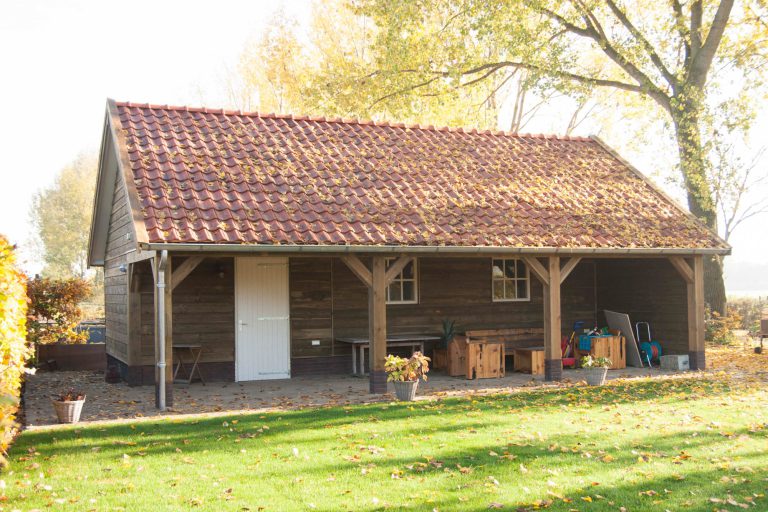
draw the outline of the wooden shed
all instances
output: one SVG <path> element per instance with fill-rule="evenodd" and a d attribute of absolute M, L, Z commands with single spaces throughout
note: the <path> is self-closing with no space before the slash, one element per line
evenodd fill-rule
<path fill-rule="evenodd" d="M 387 337 L 396 334 L 438 334 L 443 319 L 455 320 L 458 329 L 544 327 L 546 380 L 562 377 L 560 339 L 577 319 L 603 325 L 603 309 L 618 310 L 651 322 L 667 353 L 689 354 L 692 369 L 704 369 L 703 257 L 729 253 L 730 247 L 597 138 L 558 137 L 368 122 L 114 102 L 107 104 L 89 253 L 90 265 L 104 267 L 108 359 L 130 385 L 164 384 L 166 403 L 172 403 L 173 345 L 200 346 L 201 373 L 208 379 L 243 380 L 282 378 L 303 374 L 351 371 L 350 345 L 339 340 L 362 336 L 370 340 L 370 390 L 376 394 L 387 389 L 383 369 Z"/>

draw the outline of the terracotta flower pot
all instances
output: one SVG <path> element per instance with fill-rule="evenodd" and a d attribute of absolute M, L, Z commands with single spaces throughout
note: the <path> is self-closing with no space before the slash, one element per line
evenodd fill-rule
<path fill-rule="evenodd" d="M 84 402 L 86 401 L 84 396 L 82 400 L 66 401 L 62 401 L 52 400 L 59 423 L 78 423 L 80 418 Z"/>
<path fill-rule="evenodd" d="M 413 401 L 415 398 L 418 385 L 419 381 L 417 380 L 415 381 L 395 381 L 393 382 L 397 399 L 401 401 Z"/>
<path fill-rule="evenodd" d="M 591 386 L 600 386 L 605 383 L 608 369 L 595 367 L 596 368 L 585 368 L 584 371 L 585 371 L 587 384 Z"/>

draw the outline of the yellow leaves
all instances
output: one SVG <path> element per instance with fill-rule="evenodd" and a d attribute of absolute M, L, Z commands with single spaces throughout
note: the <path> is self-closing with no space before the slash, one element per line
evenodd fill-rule
<path fill-rule="evenodd" d="M 609 454 L 607 454 L 600 458 L 601 462 L 608 463 L 612 462 L 616 459 L 614 457 Z"/>

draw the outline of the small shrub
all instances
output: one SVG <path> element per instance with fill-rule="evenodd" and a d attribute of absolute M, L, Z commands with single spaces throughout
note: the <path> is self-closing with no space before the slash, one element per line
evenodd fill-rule
<path fill-rule="evenodd" d="M 53 279 L 37 277 L 28 281 L 27 290 L 30 302 L 28 316 L 29 340 L 36 344 L 46 344 L 61 343 L 72 344 L 85 343 L 88 338 L 87 332 L 77 332 L 76 328 L 83 315 L 80 304 L 90 296 L 90 286 L 87 281 L 79 278 L 61 279 Z"/>
<path fill-rule="evenodd" d="M 26 323 L 27 301 L 25 286 L 26 278 L 18 268 L 15 261 L 14 247 L 10 245 L 5 237 L 0 236 L 0 465 L 5 465 L 7 449 L 17 430 L 16 418 L 23 375 L 26 369 L 25 364 L 31 353 L 30 347 L 26 335 Z"/>
<path fill-rule="evenodd" d="M 728 309 L 728 315 L 722 317 L 717 311 L 713 312 L 709 310 L 706 311 L 705 320 L 705 334 L 706 340 L 718 344 L 729 344 L 735 341 L 736 337 L 733 331 L 742 327 L 742 318 L 738 311 L 729 306 Z"/>
<path fill-rule="evenodd" d="M 416 381 L 421 378 L 426 381 L 429 368 L 429 364 L 430 358 L 425 356 L 420 352 L 416 352 L 409 358 L 404 358 L 392 355 L 388 355 L 385 362 L 385 370 L 388 375 L 388 381 Z"/>
<path fill-rule="evenodd" d="M 596 358 L 591 355 L 586 356 L 582 357 L 580 362 L 582 368 L 609 368 L 613 365 L 610 359 L 605 357 L 598 357 Z"/>
<path fill-rule="evenodd" d="M 750 335 L 754 336 L 760 331 L 760 321 L 764 314 L 768 314 L 768 305 L 764 299 L 753 297 L 738 297 L 736 298 L 729 298 L 728 303 L 729 310 L 734 309 L 742 318 L 741 324 L 738 328 L 743 329 L 748 331 Z"/>

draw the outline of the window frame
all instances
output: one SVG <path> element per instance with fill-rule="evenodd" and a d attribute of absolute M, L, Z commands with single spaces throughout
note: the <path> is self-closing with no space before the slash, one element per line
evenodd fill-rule
<path fill-rule="evenodd" d="M 530 279 L 530 269 L 527 263 L 521 258 L 511 257 L 513 258 L 491 258 L 491 267 L 490 271 L 491 279 L 491 294 L 492 302 L 531 302 Z M 526 285 L 526 298 L 505 298 L 496 298 L 494 292 L 494 285 L 496 281 L 504 283 L 508 281 L 515 281 L 515 290 L 517 290 L 517 281 L 525 281 Z M 512 278 L 508 277 L 504 274 L 504 269 L 507 261 L 516 261 L 516 269 L 519 262 L 523 263 L 526 271 L 524 278 L 516 277 Z M 502 261 L 502 278 L 497 278 L 493 275 L 494 261 Z M 506 290 L 506 285 L 503 289 Z"/>
<path fill-rule="evenodd" d="M 396 305 L 419 304 L 419 281 L 418 262 L 417 258 L 413 258 L 409 264 L 413 263 L 413 278 L 403 278 L 403 272 L 406 270 L 403 268 L 386 288 L 386 305 Z M 403 291 L 403 282 L 413 282 L 414 298 L 413 300 L 390 300 L 390 286 L 396 283 L 400 283 L 401 298 Z M 385 268 L 389 268 L 387 266 L 399 258 L 393 257 L 387 257 L 385 260 Z"/>

